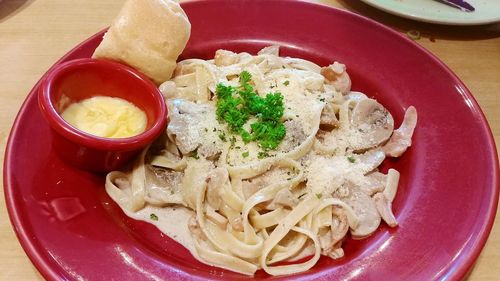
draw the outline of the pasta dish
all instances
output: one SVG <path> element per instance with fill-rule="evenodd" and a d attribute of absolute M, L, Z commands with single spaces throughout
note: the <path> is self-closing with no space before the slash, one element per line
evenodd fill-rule
<path fill-rule="evenodd" d="M 200 262 L 248 275 L 262 269 L 270 275 L 286 275 L 306 271 L 315 265 L 322 255 L 337 260 L 345 255 L 341 244 L 349 236 L 355 239 L 365 238 L 377 230 L 382 220 L 392 228 L 398 225 L 391 207 L 398 188 L 399 172 L 392 168 L 383 174 L 378 168 L 386 157 L 400 157 L 411 144 L 411 139 L 417 120 L 416 109 L 411 106 L 406 109 L 402 123 L 395 130 L 395 122 L 389 111 L 377 101 L 360 92 L 351 91 L 351 81 L 344 65 L 338 62 L 322 67 L 303 59 L 279 56 L 279 46 L 268 46 L 255 55 L 218 50 L 212 60 L 188 59 L 178 63 L 172 79 L 161 84 L 160 89 L 164 95 L 169 109 L 169 123 L 164 135 L 141 154 L 129 170 L 109 172 L 106 179 L 106 191 L 128 216 L 154 224 L 164 233 L 187 248 Z"/>

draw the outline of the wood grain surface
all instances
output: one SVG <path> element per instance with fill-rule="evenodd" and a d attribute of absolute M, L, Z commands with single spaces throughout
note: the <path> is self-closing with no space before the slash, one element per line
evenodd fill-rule
<path fill-rule="evenodd" d="M 107 1 L 97 0 L 0 0 L 0 137 L 1 159 L 3 164 L 6 141 L 16 115 L 30 90 L 50 66 L 77 44 L 109 25 L 124 1 L 120 0 Z M 496 24 L 472 27 L 459 27 L 432 25 L 404 19 L 384 13 L 358 1 L 345 1 L 324 0 L 316 2 L 351 11 L 373 19 L 390 27 L 404 34 L 410 30 L 418 30 L 422 36 L 417 42 L 439 58 L 465 83 L 479 103 L 488 120 L 497 144 L 500 140 L 500 24 Z M 43 280 L 37 269 L 33 266 L 18 242 L 8 217 L 2 189 L 1 188 L 0 213 L 0 280 Z M 500 280 L 500 218 L 498 215 L 487 243 L 467 280 Z"/>

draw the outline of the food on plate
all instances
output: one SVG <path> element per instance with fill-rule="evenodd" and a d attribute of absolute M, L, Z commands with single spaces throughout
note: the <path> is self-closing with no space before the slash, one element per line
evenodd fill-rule
<path fill-rule="evenodd" d="M 395 130 L 395 122 L 391 114 L 382 104 L 362 93 L 351 90 L 351 81 L 344 65 L 338 62 L 322 67 L 304 59 L 279 56 L 279 46 L 268 46 L 255 55 L 218 50 L 212 60 L 188 59 L 178 63 L 173 78 L 160 85 L 169 107 L 169 124 L 164 135 L 138 157 L 130 170 L 109 172 L 106 179 L 106 191 L 128 216 L 154 224 L 163 232 L 187 248 L 199 261 L 252 276 L 259 268 L 272 275 L 286 275 L 306 271 L 315 265 L 322 254 L 335 260 L 344 256 L 343 242 L 349 235 L 355 239 L 362 239 L 374 233 L 382 221 L 392 227 L 398 226 L 391 207 L 398 187 L 399 172 L 391 168 L 385 173 L 377 169 L 386 157 L 399 157 L 411 144 L 411 139 L 417 120 L 417 111 L 411 106 L 407 108 L 401 127 Z"/>
<path fill-rule="evenodd" d="M 159 84 L 170 78 L 176 66 L 176 60 L 185 47 L 190 35 L 190 23 L 185 13 L 177 2 L 169 0 L 128 0 L 104 36 L 103 40 L 94 52 L 93 57 L 119 61 L 135 68 Z"/>
<path fill-rule="evenodd" d="M 96 136 L 110 138 L 124 138 L 134 136 L 144 132 L 147 124 L 147 118 L 145 113 L 135 105 L 128 101 L 117 97 L 97 96 L 70 104 L 61 114 L 62 118 L 71 125 L 80 130 Z"/>

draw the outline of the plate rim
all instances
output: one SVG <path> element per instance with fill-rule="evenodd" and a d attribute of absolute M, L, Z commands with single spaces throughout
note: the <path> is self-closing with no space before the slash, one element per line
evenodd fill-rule
<path fill-rule="evenodd" d="M 410 43 L 424 53 L 441 67 L 452 77 L 453 81 L 465 89 L 465 95 L 472 103 L 478 109 L 476 115 L 481 121 L 479 125 L 487 137 L 487 146 L 490 153 L 489 158 L 492 163 L 492 183 L 491 190 L 494 195 L 490 198 L 488 207 L 487 218 L 476 236 L 475 242 L 469 243 L 467 252 L 461 256 L 463 261 L 458 263 L 455 261 L 446 265 L 441 272 L 441 277 L 445 276 L 451 280 L 460 280 L 471 271 L 487 241 L 493 226 L 498 206 L 500 185 L 499 178 L 500 171 L 498 154 L 491 128 L 481 108 L 472 93 L 453 71 L 436 56 L 423 47 L 394 30 L 368 17 L 321 3 L 310 2 L 305 0 L 272 0 L 276 2 L 286 3 L 291 1 L 298 2 L 311 6 L 319 6 L 352 16 L 369 24 L 375 24 L 385 32 L 389 32 Z M 59 280 L 62 276 L 56 272 L 59 267 L 51 265 L 47 260 L 43 258 L 37 250 L 15 206 L 16 199 L 13 195 L 12 174 L 10 163 L 12 157 L 11 150 L 14 145 L 14 138 L 19 128 L 18 123 L 23 115 L 27 113 L 28 108 L 27 104 L 32 99 L 44 78 L 51 69 L 73 55 L 74 52 L 90 42 L 103 35 L 108 28 L 104 28 L 75 46 L 66 53 L 51 66 L 46 71 L 32 88 L 22 104 L 12 124 L 5 150 L 3 168 L 4 197 L 10 221 L 19 242 L 32 263 L 43 277 L 49 280 Z M 180 3 L 182 7 L 207 3 L 212 3 L 217 1 L 203 0 L 192 0 Z M 216 2 L 230 1 L 231 0 L 220 0 Z M 453 269 L 457 263 L 460 267 Z"/>
<path fill-rule="evenodd" d="M 391 9 L 375 0 L 360 0 L 364 3 L 370 6 L 390 14 L 409 19 L 416 21 L 428 23 L 445 25 L 456 26 L 474 26 L 492 24 L 500 22 L 500 16 L 495 18 L 474 20 L 453 20 L 439 19 L 435 17 L 431 17 L 421 16 L 404 12 L 398 9 Z"/>

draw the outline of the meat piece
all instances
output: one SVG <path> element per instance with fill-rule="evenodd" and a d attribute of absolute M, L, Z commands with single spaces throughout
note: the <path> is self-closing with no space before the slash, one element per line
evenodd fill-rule
<path fill-rule="evenodd" d="M 303 59 L 286 57 L 287 58 L 283 58 L 284 63 L 289 67 L 295 69 L 310 71 L 317 73 L 320 73 L 321 69 L 321 67 L 316 64 L 309 61 Z"/>
<path fill-rule="evenodd" d="M 215 52 L 214 61 L 215 65 L 218 66 L 228 66 L 233 64 L 238 63 L 239 59 L 238 55 L 236 53 L 226 50 L 225 50 L 220 49 Z"/>
<path fill-rule="evenodd" d="M 348 94 L 351 88 L 351 81 L 346 69 L 345 65 L 337 62 L 335 62 L 327 67 L 322 67 L 320 72 L 326 79 L 329 84 L 333 85 L 335 89 L 343 94 Z"/>
<path fill-rule="evenodd" d="M 177 95 L 177 90 L 175 82 L 168 80 L 160 85 L 159 88 L 162 94 L 165 99 L 171 99 L 176 97 Z"/>
<path fill-rule="evenodd" d="M 398 225 L 398 224 L 392 211 L 392 205 L 390 201 L 382 194 L 384 193 L 378 193 L 373 196 L 376 206 L 378 212 L 382 218 L 390 227 L 394 227 Z"/>
<path fill-rule="evenodd" d="M 270 55 L 279 56 L 279 51 L 280 47 L 277 45 L 273 45 L 265 47 L 258 52 L 258 55 L 266 55 L 264 54 Z"/>
<path fill-rule="evenodd" d="M 327 130 L 331 130 L 339 125 L 340 123 L 334 111 L 333 106 L 329 103 L 327 104 L 326 104 L 322 111 L 320 119 L 320 125 L 322 129 Z"/>
<path fill-rule="evenodd" d="M 404 119 L 401 125 L 393 134 L 387 143 L 382 147 L 387 156 L 394 157 L 398 157 L 402 155 L 412 143 L 411 140 L 417 121 L 417 112 L 415 107 L 411 106 L 405 111 Z"/>

